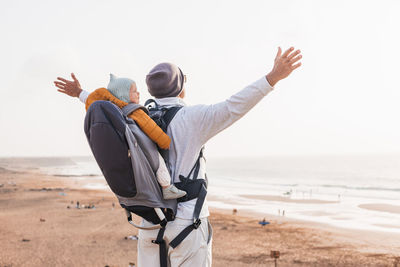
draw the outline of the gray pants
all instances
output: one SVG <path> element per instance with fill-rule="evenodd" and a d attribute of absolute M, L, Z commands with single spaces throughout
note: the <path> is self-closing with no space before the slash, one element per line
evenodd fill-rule
<path fill-rule="evenodd" d="M 201 219 L 201 224 L 199 228 L 194 230 L 183 240 L 181 244 L 174 249 L 168 245 L 184 228 L 193 223 L 193 221 L 176 218 L 173 222 L 168 222 L 164 235 L 164 239 L 167 243 L 168 263 L 170 267 L 211 267 L 212 255 L 212 242 L 211 237 L 212 233 L 211 226 L 206 218 Z M 151 241 L 156 239 L 158 230 L 139 230 L 138 251 L 138 267 L 160 267 L 159 246 L 151 242 Z M 143 227 L 153 225 L 149 222 L 144 220 L 142 222 Z"/>

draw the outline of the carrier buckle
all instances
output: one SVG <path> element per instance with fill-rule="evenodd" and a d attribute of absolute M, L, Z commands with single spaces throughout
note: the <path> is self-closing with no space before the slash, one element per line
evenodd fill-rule
<path fill-rule="evenodd" d="M 162 239 L 161 241 L 153 240 L 150 241 L 154 244 L 158 244 L 159 245 L 165 243 L 165 240 Z"/>
<path fill-rule="evenodd" d="M 193 225 L 194 229 L 198 229 L 201 223 L 201 221 L 202 220 L 198 219 L 194 221 Z"/>

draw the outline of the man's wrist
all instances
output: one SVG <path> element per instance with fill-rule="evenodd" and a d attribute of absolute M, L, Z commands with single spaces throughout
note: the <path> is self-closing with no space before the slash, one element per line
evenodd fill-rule
<path fill-rule="evenodd" d="M 78 89 L 77 92 L 76 98 L 77 97 L 78 99 L 83 90 L 82 89 Z"/>
<path fill-rule="evenodd" d="M 271 72 L 265 76 L 269 84 L 273 87 L 274 87 L 279 80 L 276 78 L 272 72 Z"/>

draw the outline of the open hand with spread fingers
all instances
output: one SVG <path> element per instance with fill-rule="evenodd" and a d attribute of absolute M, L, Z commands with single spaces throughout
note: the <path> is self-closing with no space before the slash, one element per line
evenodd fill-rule
<path fill-rule="evenodd" d="M 79 96 L 82 91 L 82 90 L 81 86 L 79 82 L 76 78 L 74 74 L 75 73 L 71 73 L 71 78 L 72 76 L 73 81 L 70 81 L 60 77 L 57 77 L 57 81 L 54 81 L 55 86 L 59 88 L 57 91 L 68 95 L 72 97 L 79 97 Z"/>
<path fill-rule="evenodd" d="M 282 51 L 280 47 L 278 47 L 278 51 L 274 62 L 274 66 L 272 70 L 266 77 L 271 86 L 273 86 L 279 81 L 289 76 L 293 70 L 301 66 L 301 62 L 298 61 L 302 58 L 301 51 L 299 50 L 294 51 L 294 47 L 291 47 L 282 54 Z"/>

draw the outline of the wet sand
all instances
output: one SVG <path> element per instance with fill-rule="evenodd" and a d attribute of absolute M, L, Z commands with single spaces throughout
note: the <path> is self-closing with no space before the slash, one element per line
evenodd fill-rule
<path fill-rule="evenodd" d="M 111 192 L 106 191 L 82 189 L 82 183 L 69 177 L 58 177 L 26 172 L 13 172 L 6 169 L 0 169 L 0 266 L 126 266 L 130 263 L 136 263 L 137 240 L 124 239 L 127 235 L 137 235 L 137 230 L 128 224 L 124 213 Z M 212 210 L 210 219 L 214 227 L 213 250 L 213 266 L 273 266 L 273 261 L 270 257 L 270 250 L 280 250 L 281 256 L 277 266 L 396 266 L 400 266 L 400 236 L 389 234 L 338 229 L 328 226 L 283 219 L 266 215 L 271 224 L 263 227 L 258 224 L 259 216 L 239 210 L 235 216 L 231 211 L 221 210 Z M 76 208 L 76 200 L 82 205 L 94 205 L 95 209 Z"/>
<path fill-rule="evenodd" d="M 283 196 L 263 195 L 239 195 L 242 197 L 259 200 L 273 201 L 282 202 L 292 203 L 307 204 L 324 204 L 337 203 L 340 201 L 332 201 L 316 199 L 295 199 L 288 197 Z"/>
<path fill-rule="evenodd" d="M 400 214 L 400 205 L 394 205 L 375 203 L 372 203 L 368 204 L 362 204 L 357 207 L 359 207 L 364 209 L 378 211 L 391 213 L 395 213 Z M 400 225 L 400 222 L 399 223 Z"/>

